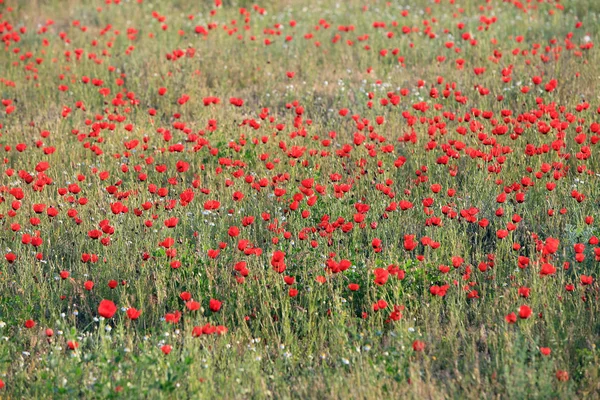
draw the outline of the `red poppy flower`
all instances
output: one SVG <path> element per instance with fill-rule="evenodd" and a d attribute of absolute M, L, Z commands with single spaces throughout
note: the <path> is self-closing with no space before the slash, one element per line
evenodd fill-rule
<path fill-rule="evenodd" d="M 567 371 L 563 370 L 557 370 L 556 375 L 557 380 L 563 382 L 565 382 L 569 380 L 569 375 Z"/>
<path fill-rule="evenodd" d="M 222 302 L 218 300 L 214 299 L 211 299 L 209 302 L 209 306 L 210 310 L 214 312 L 218 312 L 221 308 Z"/>
<path fill-rule="evenodd" d="M 416 352 L 420 352 L 424 350 L 425 348 L 425 342 L 418 340 L 414 340 L 412 346 L 414 351 Z"/>
<path fill-rule="evenodd" d="M 358 291 L 360 287 L 359 286 L 359 285 L 355 283 L 352 283 L 348 285 L 348 289 L 352 291 Z"/>
<path fill-rule="evenodd" d="M 530 317 L 532 313 L 532 311 L 530 307 L 526 305 L 522 305 L 519 309 L 519 318 L 524 319 L 526 319 Z"/>
<path fill-rule="evenodd" d="M 541 347 L 540 350 L 541 354 L 545 356 L 547 356 L 551 354 L 551 349 L 547 347 Z"/>
<path fill-rule="evenodd" d="M 116 305 L 111 301 L 105 299 L 100 302 L 98 309 L 98 314 L 105 318 L 109 319 L 113 317 L 117 309 Z"/>
<path fill-rule="evenodd" d="M 508 323 L 512 324 L 516 323 L 517 319 L 517 317 L 515 313 L 509 313 L 505 318 L 505 319 Z"/>
<path fill-rule="evenodd" d="M 132 307 L 131 307 L 127 309 L 126 313 L 128 318 L 132 320 L 135 320 L 139 318 L 141 314 L 141 310 L 138 310 Z"/>

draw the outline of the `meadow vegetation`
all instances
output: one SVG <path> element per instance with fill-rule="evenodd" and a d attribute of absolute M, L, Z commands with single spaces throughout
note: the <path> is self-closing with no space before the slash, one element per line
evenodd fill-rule
<path fill-rule="evenodd" d="M 598 276 L 600 261 L 600 107 L 597 39 L 600 4 L 593 0 L 401 0 L 163 1 L 151 0 L 0 0 L 0 271 L 0 398 L 418 398 L 600 398 L 600 310 Z"/>

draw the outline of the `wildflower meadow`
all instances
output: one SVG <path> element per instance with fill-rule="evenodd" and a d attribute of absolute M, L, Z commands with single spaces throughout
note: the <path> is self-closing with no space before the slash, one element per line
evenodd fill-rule
<path fill-rule="evenodd" d="M 161 399 L 401 399 L 600 399 L 600 51 L 594 46 L 600 32 L 600 1 L 591 0 L 202 0 L 0 0 L 0 399 L 134 398 Z"/>

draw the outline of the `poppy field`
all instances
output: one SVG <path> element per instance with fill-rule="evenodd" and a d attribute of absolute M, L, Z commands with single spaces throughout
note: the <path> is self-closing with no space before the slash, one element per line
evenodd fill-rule
<path fill-rule="evenodd" d="M 0 398 L 418 398 L 600 398 L 600 55 L 595 45 L 600 24 L 600 3 L 593 0 L 313 0 L 209 0 L 0 0 L 0 323 Z"/>

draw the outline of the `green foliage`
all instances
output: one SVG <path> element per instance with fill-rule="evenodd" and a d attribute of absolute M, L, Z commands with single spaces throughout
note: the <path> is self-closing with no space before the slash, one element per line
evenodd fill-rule
<path fill-rule="evenodd" d="M 584 162 L 575 157 L 582 147 L 573 138 L 596 121 L 598 50 L 579 47 L 598 36 L 600 2 L 570 0 L 559 2 L 525 2 L 527 14 L 515 2 L 457 1 L 266 1 L 228 0 L 212 15 L 214 1 L 0 0 L 0 14 L 15 28 L 28 27 L 13 44 L 7 33 L 0 58 L 0 99 L 17 107 L 13 114 L 0 107 L 0 144 L 4 150 L 0 173 L 0 353 L 0 398 L 242 398 L 598 398 L 600 391 L 600 307 L 598 301 L 598 265 L 590 238 L 600 235 L 598 146 Z M 539 134 L 537 124 L 563 122 L 571 115 L 563 149 L 528 157 L 524 147 L 550 145 L 558 133 Z M 528 123 L 524 120 L 542 108 L 538 97 L 567 111 Z M 549 237 L 560 238 L 559 252 L 545 260 L 537 246 Z M 37 191 L 38 162 L 49 161 L 51 183 Z M 476 109 L 494 112 L 479 128 L 462 118 Z M 118 310 L 111 319 L 99 318 L 98 305 L 103 298 L 113 300 Z M 335 154 L 359 132 L 373 149 L 353 144 L 347 158 Z M 108 244 L 89 237 L 89 231 L 105 228 L 104 220 L 115 229 Z M 392 265 L 403 272 L 377 285 L 374 272 Z M 274 250 L 286 252 L 286 271 L 277 273 L 270 263 Z M 530 83 L 533 75 L 560 81 L 555 92 Z M 526 303 L 533 315 L 511 324 L 505 318 Z M 401 88 L 410 88 L 396 108 L 380 103 Z M 304 178 L 326 190 L 297 198 Z M 39 202 L 58 208 L 56 218 L 30 211 Z M 352 266 L 342 272 L 330 273 L 326 261 L 348 260 Z M 456 84 L 447 97 L 433 99 L 430 90 L 448 85 Z M 497 237 L 516 214 L 522 218 L 504 240 Z M 548 260 L 558 268 L 553 276 L 540 276 L 540 266 Z M 10 189 L 26 189 L 17 214 Z M 458 145 L 465 145 L 446 165 L 437 160 Z M 404 248 L 403 235 L 414 235 L 418 245 L 412 252 Z M 359 202 L 371 206 L 362 224 L 354 206 Z M 78 181 L 81 193 L 57 194 L 59 189 Z M 489 226 L 466 222 L 460 211 L 472 212 L 478 223 L 487 218 Z M 408 210 L 387 211 L 405 198 L 415 204 Z M 585 244 L 585 261 L 575 262 L 575 244 Z M 115 129 L 94 130 L 94 121 L 115 122 Z M 179 195 L 192 187 L 195 199 L 184 206 Z M 307 147 L 298 160 L 286 155 L 293 146 Z M 24 235 L 44 238 L 39 247 L 23 242 Z M 197 334 L 205 326 L 226 328 L 228 332 Z M 489 134 L 499 124 L 510 125 L 507 135 Z M 110 207 L 119 200 L 129 211 L 115 215 Z M 167 55 L 191 49 L 196 53 L 167 61 Z M 193 30 L 215 22 L 206 38 Z M 516 265 L 520 254 L 531 259 L 526 269 Z M 201 306 L 190 311 L 183 291 Z M 141 309 L 139 319 L 129 319 L 127 308 Z M 189 161 L 189 170 L 176 173 L 179 160 Z M 338 219 L 352 229 L 327 229 Z M 242 108 L 228 104 L 231 96 L 245 100 Z M 208 199 L 220 201 L 219 210 L 207 210 Z M 426 223 L 430 216 L 442 217 L 441 227 Z M 397 140 L 414 131 L 418 143 Z M 210 310 L 210 299 L 223 301 L 219 311 Z M 477 137 L 480 132 L 495 138 L 497 146 Z M 168 190 L 164 196 L 150 190 L 149 183 Z M 460 36 L 468 31 L 478 41 L 476 46 Z M 222 104 L 204 105 L 208 96 L 217 96 Z M 587 197 L 580 203 L 571 195 L 575 188 Z M 165 319 L 179 310 L 182 316 L 175 324 Z M 545 163 L 553 166 L 547 174 L 535 177 Z M 440 244 L 439 248 L 422 244 L 425 236 Z M 177 225 L 167 229 L 165 219 L 178 217 Z M 528 200 L 519 203 L 513 194 L 523 191 Z M 276 186 L 287 190 L 279 199 L 272 192 Z M 234 267 L 245 260 L 247 277 Z M 351 185 L 344 195 L 334 189 L 341 184 Z M 500 81 L 506 67 L 511 70 L 509 82 Z M 413 105 L 423 102 L 430 108 L 420 113 Z M 485 74 L 474 76 L 473 67 L 486 67 Z M 227 234 L 234 225 L 242 231 L 238 237 Z M 172 248 L 159 243 L 168 237 L 175 239 Z M 575 111 L 584 100 L 590 103 L 589 110 Z M 448 293 L 436 294 L 433 286 L 446 286 Z M 405 111 L 420 121 L 409 126 Z M 491 155 L 488 159 L 470 156 L 476 151 Z M 465 262 L 452 266 L 453 256 L 462 256 Z M 593 284 L 582 285 L 583 276 L 593 276 Z M 185 105 L 177 103 L 182 94 L 191 96 Z M 375 21 L 386 21 L 386 29 L 374 28 Z M 136 101 L 119 104 L 131 92 Z M 403 166 L 393 165 L 399 156 L 407 158 Z M 518 291 L 526 286 L 532 293 L 527 298 Z M 510 137 L 517 126 L 523 129 L 518 138 Z M 422 200 L 431 197 L 435 202 L 425 208 Z M 84 76 L 102 83 L 80 83 Z M 535 183 L 524 190 L 525 176 Z M 184 151 L 168 150 L 180 142 Z M 140 142 L 127 150 L 123 142 Z M 218 258 L 207 255 L 219 247 Z M 544 185 L 557 181 L 552 192 Z M 242 218 L 255 217 L 246 227 Z M 63 106 L 73 110 L 63 118 Z M 433 182 L 443 189 L 433 194 Z"/>

